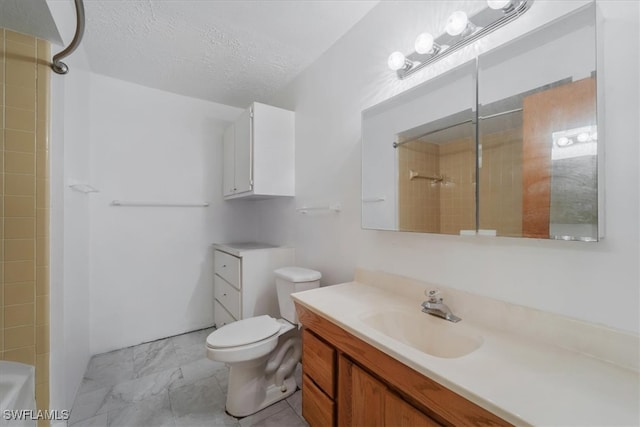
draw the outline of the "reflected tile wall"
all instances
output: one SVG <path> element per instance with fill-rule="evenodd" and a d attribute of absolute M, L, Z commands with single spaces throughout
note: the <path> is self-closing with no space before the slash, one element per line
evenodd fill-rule
<path fill-rule="evenodd" d="M 403 144 L 398 147 L 399 175 L 399 230 L 435 233 L 440 232 L 440 186 L 434 185 L 428 180 L 420 179 L 409 180 L 410 171 L 432 176 L 439 175 L 439 150 L 437 145 L 418 140 Z"/>
<path fill-rule="evenodd" d="M 440 173 L 445 176 L 445 181 L 442 185 L 440 201 L 441 221 L 441 233 L 450 234 L 459 234 L 461 230 L 472 230 L 476 228 L 475 219 L 475 165 L 476 161 L 475 142 L 472 138 L 463 138 L 458 140 L 454 140 L 440 146 Z"/>
<path fill-rule="evenodd" d="M 48 42 L 8 30 L 0 29 L 0 99 L 2 103 L 0 114 L 0 218 L 0 284 L 0 359 L 16 361 L 36 366 L 36 398 L 39 409 L 47 409 L 49 402 L 49 256 L 48 239 L 49 203 L 48 178 L 49 68 L 50 49 Z"/>
<path fill-rule="evenodd" d="M 517 237 L 522 236 L 523 186 L 522 161 L 523 163 L 522 127 L 491 134 L 482 134 L 483 160 L 480 170 L 480 188 L 479 207 L 480 229 L 496 229 L 498 236 L 510 236 Z"/>

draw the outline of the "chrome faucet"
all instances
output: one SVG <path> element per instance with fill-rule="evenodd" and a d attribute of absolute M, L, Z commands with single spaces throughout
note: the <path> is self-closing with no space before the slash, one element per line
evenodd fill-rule
<path fill-rule="evenodd" d="M 424 294 L 430 298 L 422 303 L 422 312 L 430 314 L 447 320 L 453 322 L 459 322 L 461 319 L 453 314 L 447 305 L 443 304 L 443 298 L 439 297 L 440 291 L 438 290 L 430 290 Z"/>

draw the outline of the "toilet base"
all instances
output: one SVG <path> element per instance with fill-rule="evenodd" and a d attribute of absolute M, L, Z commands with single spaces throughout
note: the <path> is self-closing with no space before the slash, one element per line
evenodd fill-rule
<path fill-rule="evenodd" d="M 262 402 L 254 402 L 254 405 L 250 407 L 245 400 L 241 405 L 236 405 L 235 402 L 229 402 L 229 395 L 227 399 L 226 409 L 227 413 L 235 417 L 240 418 L 252 415 L 267 407 L 287 398 L 297 391 L 297 385 L 295 380 L 293 377 L 285 380 L 283 385 L 285 391 L 283 391 L 283 387 L 279 387 L 272 385 L 267 388 Z"/>
<path fill-rule="evenodd" d="M 254 414 L 262 409 L 288 397 L 298 390 L 294 375 L 295 367 L 300 360 L 301 344 L 295 328 L 290 328 L 287 332 L 279 337 L 279 344 L 273 352 L 261 358 L 248 361 L 230 364 L 227 394 L 226 409 L 229 414 L 236 417 L 243 417 Z"/>

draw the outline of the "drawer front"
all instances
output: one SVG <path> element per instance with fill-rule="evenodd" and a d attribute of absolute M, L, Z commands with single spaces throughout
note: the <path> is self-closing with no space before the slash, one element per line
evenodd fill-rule
<path fill-rule="evenodd" d="M 235 319 L 241 319 L 241 296 L 240 292 L 225 280 L 215 274 L 214 279 L 214 295 L 217 301 L 226 308 L 226 309 Z"/>
<path fill-rule="evenodd" d="M 307 375 L 303 375 L 302 394 L 302 414 L 304 418 L 311 427 L 319 426 L 317 427 L 335 426 L 335 403 L 321 391 Z"/>
<path fill-rule="evenodd" d="M 303 347 L 302 366 L 303 372 L 315 381 L 323 392 L 331 398 L 335 398 L 334 372 L 335 360 L 335 349 L 318 338 L 311 332 L 303 328 Z"/>
<path fill-rule="evenodd" d="M 214 256 L 214 269 L 215 273 L 237 288 L 241 290 L 241 276 L 240 274 L 241 262 L 240 258 L 233 256 L 221 251 L 216 250 Z"/>
<path fill-rule="evenodd" d="M 230 314 L 226 310 L 217 300 L 214 303 L 214 320 L 216 328 L 219 328 L 225 325 L 233 322 L 237 320 Z"/>

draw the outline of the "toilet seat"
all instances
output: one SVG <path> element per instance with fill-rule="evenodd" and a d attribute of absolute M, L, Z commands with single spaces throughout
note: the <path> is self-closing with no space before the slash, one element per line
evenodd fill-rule
<path fill-rule="evenodd" d="M 219 362 L 232 363 L 253 360 L 257 362 L 259 358 L 267 355 L 276 347 L 281 330 L 285 329 L 282 323 L 267 315 L 263 315 L 230 323 L 211 333 L 206 339 L 207 353 L 208 357 Z"/>
<path fill-rule="evenodd" d="M 206 342 L 208 347 L 221 349 L 248 345 L 254 343 L 267 339 L 277 334 L 281 328 L 282 324 L 270 316 L 263 315 L 237 321 L 224 326 L 210 334 L 207 338 Z"/>

